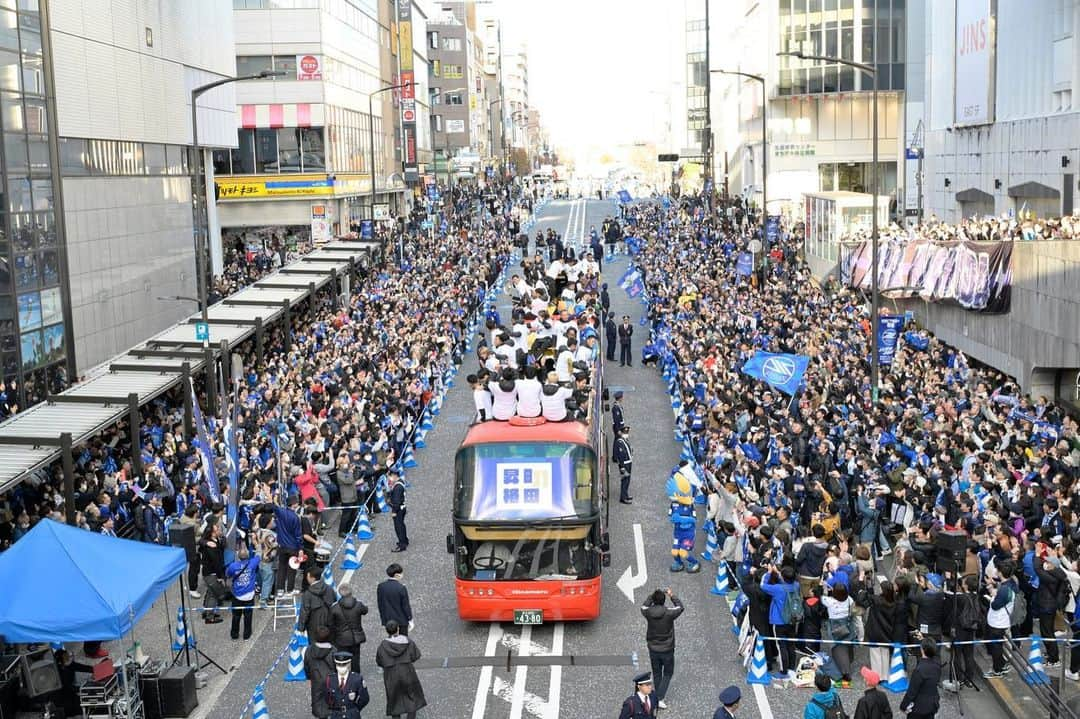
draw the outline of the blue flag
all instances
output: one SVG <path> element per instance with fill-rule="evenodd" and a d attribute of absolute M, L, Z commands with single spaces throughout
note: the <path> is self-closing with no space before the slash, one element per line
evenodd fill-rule
<path fill-rule="evenodd" d="M 742 372 L 754 378 L 765 382 L 771 386 L 790 395 L 794 395 L 801 383 L 810 361 L 809 356 L 789 354 L 779 354 L 760 351 L 755 351 L 754 355 L 742 366 Z"/>
<path fill-rule="evenodd" d="M 203 417 L 195 392 L 193 382 L 191 386 L 193 417 L 197 436 L 193 440 L 193 445 L 200 454 L 207 480 L 209 497 L 215 502 L 220 501 L 220 494 L 214 466 L 212 448 L 208 438 Z"/>
<path fill-rule="evenodd" d="M 617 194 L 618 200 L 621 203 L 628 203 L 632 201 L 632 198 L 630 194 L 627 190 L 619 190 Z"/>
<path fill-rule="evenodd" d="M 644 290 L 644 286 L 640 276 L 636 276 L 633 281 L 627 289 L 627 292 L 630 297 L 635 298 L 642 294 Z"/>
<path fill-rule="evenodd" d="M 752 253 L 747 252 L 743 252 L 738 255 L 736 262 L 736 272 L 738 275 L 745 276 L 752 274 L 753 266 L 753 257 Z"/>
<path fill-rule="evenodd" d="M 227 516 L 230 539 L 236 526 L 239 489 L 239 456 L 238 443 L 236 435 L 236 429 L 238 422 L 238 402 L 231 402 L 231 415 L 225 424 L 225 435 L 226 455 L 229 477 L 229 500 L 227 510 Z"/>
<path fill-rule="evenodd" d="M 892 365 L 903 323 L 903 316 L 881 316 L 879 320 L 878 345 L 878 357 L 880 365 Z"/>

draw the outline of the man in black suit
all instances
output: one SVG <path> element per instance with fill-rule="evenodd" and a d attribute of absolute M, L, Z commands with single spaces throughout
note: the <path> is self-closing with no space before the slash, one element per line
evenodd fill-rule
<path fill-rule="evenodd" d="M 393 563 L 386 568 L 388 579 L 377 585 L 377 604 L 381 622 L 384 627 L 391 620 L 396 621 L 400 628 L 400 633 L 407 636 L 408 632 L 413 626 L 411 606 L 407 589 L 401 581 L 403 574 L 403 569 L 399 563 Z"/>
<path fill-rule="evenodd" d="M 607 361 L 613 362 L 615 359 L 615 354 L 617 339 L 617 325 L 611 313 L 608 313 L 605 320 L 606 357 Z"/>
<path fill-rule="evenodd" d="M 623 425 L 614 446 L 613 453 L 613 458 L 618 467 L 620 476 L 620 502 L 624 504 L 632 504 L 632 498 L 629 494 L 629 489 L 632 467 L 632 449 L 629 443 L 629 426 Z"/>
<path fill-rule="evenodd" d="M 651 673 L 645 672 L 634 677 L 635 687 L 635 693 L 626 699 L 622 706 L 619 719 L 654 719 L 657 714 L 657 703 L 653 699 L 651 695 L 653 687 Z"/>
<path fill-rule="evenodd" d="M 620 366 L 632 366 L 631 343 L 634 329 L 627 314 L 622 317 L 622 323 L 617 330 L 620 352 Z"/>
<path fill-rule="evenodd" d="M 920 658 L 909 679 L 909 686 L 900 703 L 900 709 L 907 713 L 908 719 L 933 719 L 939 709 L 940 697 L 938 688 L 942 674 L 942 667 L 937 658 L 937 644 L 932 638 L 924 637 L 920 645 Z"/>
<path fill-rule="evenodd" d="M 408 547 L 409 541 L 405 521 L 406 514 L 405 487 L 397 472 L 392 471 L 387 474 L 389 491 L 387 499 L 390 509 L 397 542 L 396 546 L 391 552 L 404 552 Z"/>

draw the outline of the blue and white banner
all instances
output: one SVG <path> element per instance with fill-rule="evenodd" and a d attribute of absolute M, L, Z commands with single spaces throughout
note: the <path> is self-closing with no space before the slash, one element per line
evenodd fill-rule
<path fill-rule="evenodd" d="M 617 195 L 619 203 L 628 203 L 632 201 L 632 197 L 627 190 L 623 189 L 618 191 Z"/>
<path fill-rule="evenodd" d="M 208 487 L 208 493 L 212 501 L 216 502 L 220 501 L 220 494 L 214 466 L 212 447 L 207 434 L 204 420 L 192 382 L 190 388 L 192 400 L 193 417 L 197 436 L 193 438 L 193 445 L 200 455 Z"/>
<path fill-rule="evenodd" d="M 771 215 L 766 218 L 765 227 L 765 234 L 768 242 L 768 246 L 774 245 L 779 240 L 780 230 L 780 216 Z"/>
<path fill-rule="evenodd" d="M 899 337 L 903 326 L 904 317 L 892 315 L 879 317 L 878 340 L 878 359 L 880 365 L 891 365 L 894 359 Z"/>
<path fill-rule="evenodd" d="M 640 272 L 633 268 L 628 268 L 628 269 L 619 280 L 619 284 L 622 289 L 627 290 L 637 281 L 641 279 Z"/>
<path fill-rule="evenodd" d="M 749 252 L 741 252 L 736 259 L 736 273 L 741 276 L 748 276 L 752 274 L 753 268 L 753 255 Z"/>
<path fill-rule="evenodd" d="M 789 354 L 781 354 L 759 351 L 755 351 L 754 355 L 743 365 L 742 372 L 792 396 L 799 388 L 810 361 L 809 356 Z"/>
<path fill-rule="evenodd" d="M 637 276 L 626 290 L 628 294 L 631 298 L 635 298 L 641 295 L 644 290 L 644 285 L 639 275 Z"/>

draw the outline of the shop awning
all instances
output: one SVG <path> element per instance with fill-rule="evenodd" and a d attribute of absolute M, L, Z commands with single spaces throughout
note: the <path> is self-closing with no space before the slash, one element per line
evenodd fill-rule
<path fill-rule="evenodd" d="M 956 193 L 955 198 L 957 202 L 963 203 L 994 204 L 994 196 L 986 192 L 976 188 L 969 188 Z"/>
<path fill-rule="evenodd" d="M 1011 197 L 1021 199 L 1058 199 L 1061 193 L 1056 189 L 1034 181 L 1030 181 L 1009 187 L 1008 194 Z"/>

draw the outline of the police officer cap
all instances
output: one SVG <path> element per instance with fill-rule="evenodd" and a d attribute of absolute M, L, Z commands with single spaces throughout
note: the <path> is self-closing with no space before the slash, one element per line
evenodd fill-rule
<path fill-rule="evenodd" d="M 338 651 L 333 653 L 333 659 L 336 664 L 347 664 L 351 663 L 352 657 L 352 653 L 345 651 Z"/>
<path fill-rule="evenodd" d="M 619 390 L 614 392 L 614 398 L 617 399 L 622 399 L 624 395 L 623 391 Z"/>
<path fill-rule="evenodd" d="M 727 687 L 720 693 L 719 698 L 720 702 L 725 706 L 732 706 L 738 703 L 741 698 L 741 690 L 736 686 L 732 685 Z"/>
<path fill-rule="evenodd" d="M 653 683 L 651 672 L 644 672 L 639 674 L 634 677 L 634 681 L 635 685 L 649 684 Z"/>

